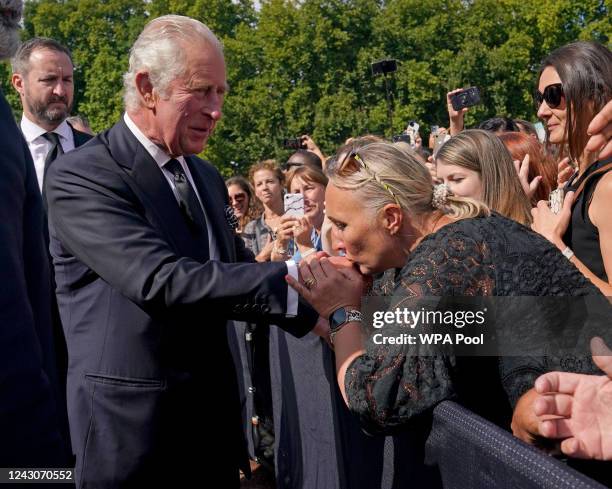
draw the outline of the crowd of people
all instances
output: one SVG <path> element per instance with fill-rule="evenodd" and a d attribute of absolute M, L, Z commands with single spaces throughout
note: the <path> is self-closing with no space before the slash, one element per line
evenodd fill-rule
<path fill-rule="evenodd" d="M 284 162 L 269 159 L 253 163 L 247 175 L 223 180 L 214 166 L 199 158 L 220 117 L 227 86 L 223 46 L 211 30 L 195 19 L 170 14 L 150 21 L 132 46 L 124 84 L 125 113 L 113 127 L 94 136 L 83 117 L 71 118 L 75 73 L 70 51 L 56 40 L 38 37 L 19 43 L 20 1 L 0 0 L 0 57 L 12 60 L 12 82 L 24 110 L 18 127 L 2 95 L 0 123 L 3 129 L 0 279 L 4 293 L 0 313 L 0 353 L 3 383 L 0 392 L 0 462 L 3 467 L 74 467 L 76 487 L 189 486 L 213 470 L 217 487 L 239 487 L 239 471 L 249 477 L 251 458 L 273 471 L 278 488 L 438 487 L 439 475 L 423 459 L 433 409 L 450 398 L 528 442 L 573 457 L 612 463 L 612 355 L 609 336 L 592 338 L 592 357 L 500 356 L 468 357 L 422 345 L 373 342 L 364 307 L 365 298 L 392 297 L 424 304 L 431 298 L 552 297 L 612 297 L 612 57 L 606 45 L 583 41 L 559 47 L 543 60 L 534 89 L 537 116 L 546 127 L 543 140 L 530 122 L 501 116 L 466 130 L 463 120 L 467 109 L 455 110 L 451 99 L 460 89 L 447 93 L 449 128 L 434 128 L 426 149 L 418 132 L 396 143 L 375 135 L 354 135 L 327 158 L 308 135 L 300 138 L 303 146 Z M 301 195 L 301 212 L 287 212 L 284 196 Z M 390 323 L 386 334 L 403 332 L 401 325 Z M 536 315 L 531 326 L 545 328 Z"/>

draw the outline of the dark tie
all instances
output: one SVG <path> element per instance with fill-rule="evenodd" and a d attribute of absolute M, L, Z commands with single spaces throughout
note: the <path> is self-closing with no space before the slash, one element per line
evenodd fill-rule
<path fill-rule="evenodd" d="M 42 135 L 46 139 L 52 144 L 52 146 L 45 159 L 44 172 L 46 172 L 49 166 L 56 158 L 64 153 L 63 149 L 60 142 L 58 134 L 53 132 L 48 132 Z"/>
<path fill-rule="evenodd" d="M 179 206 L 184 215 L 193 229 L 207 235 L 207 230 L 205 217 L 200 203 L 179 161 L 175 159 L 172 159 L 163 166 L 173 174 L 175 187 L 178 195 L 179 202 Z"/>

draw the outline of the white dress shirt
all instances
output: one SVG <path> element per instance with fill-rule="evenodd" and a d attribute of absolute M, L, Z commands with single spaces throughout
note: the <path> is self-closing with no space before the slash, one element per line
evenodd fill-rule
<path fill-rule="evenodd" d="M 178 203 L 179 197 L 174 184 L 174 176 L 172 172 L 165 168 L 165 165 L 173 158 L 145 136 L 132 120 L 126 112 L 124 115 L 124 120 L 128 128 L 156 162 L 170 186 Z M 181 165 L 200 203 L 206 219 L 209 243 L 209 256 L 211 260 L 219 260 L 219 252 L 214 233 L 204 207 L 188 166 L 183 156 L 179 156 L 175 158 Z M 298 295 L 296 291 L 288 286 L 287 307 L 287 316 L 296 316 L 298 307 Z M 297 281 L 298 275 L 296 263 L 291 260 L 287 262 L 288 271 Z"/>
<path fill-rule="evenodd" d="M 24 114 L 22 118 L 20 126 L 33 159 L 39 187 L 42 193 L 45 160 L 49 152 L 54 145 L 43 136 L 48 131 L 28 119 Z M 74 137 L 73 132 L 65 119 L 59 126 L 51 132 L 58 134 L 61 147 L 65 153 L 75 148 Z"/>

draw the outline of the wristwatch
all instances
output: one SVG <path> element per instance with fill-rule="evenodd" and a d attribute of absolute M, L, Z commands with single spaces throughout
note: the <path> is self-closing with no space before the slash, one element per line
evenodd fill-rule
<path fill-rule="evenodd" d="M 357 322 L 361 323 L 363 318 L 362 313 L 358 310 L 341 307 L 333 312 L 329 318 L 330 330 L 330 341 L 333 346 L 334 336 L 348 323 L 353 322 Z"/>

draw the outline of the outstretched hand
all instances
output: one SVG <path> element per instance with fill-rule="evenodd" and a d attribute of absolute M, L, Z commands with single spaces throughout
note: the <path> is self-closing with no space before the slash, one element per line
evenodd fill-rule
<path fill-rule="evenodd" d="M 536 379 L 535 389 L 539 395 L 534 404 L 535 414 L 541 418 L 538 428 L 542 437 L 564 439 L 561 443 L 561 450 L 568 456 L 601 460 L 612 460 L 612 352 L 608 349 L 600 338 L 594 338 L 591 343 L 594 361 L 606 375 L 587 375 L 564 372 L 550 372 Z M 559 418 L 553 419 L 546 419 L 552 416 Z"/>

